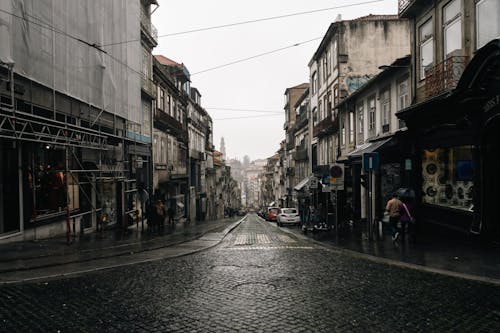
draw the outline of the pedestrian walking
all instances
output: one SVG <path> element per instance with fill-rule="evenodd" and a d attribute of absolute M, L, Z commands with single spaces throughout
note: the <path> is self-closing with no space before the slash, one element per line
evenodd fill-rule
<path fill-rule="evenodd" d="M 168 221 L 168 223 L 169 227 L 173 230 L 175 226 L 174 215 L 175 213 L 173 208 L 171 204 L 167 211 Z"/>
<path fill-rule="evenodd" d="M 400 217 L 401 224 L 401 236 L 403 240 L 407 232 L 409 236 L 411 241 L 415 241 L 415 225 L 416 221 L 412 213 L 413 209 L 413 205 L 409 199 L 402 198 L 401 209 L 401 219 Z"/>
<path fill-rule="evenodd" d="M 162 200 L 158 199 L 156 202 L 155 207 L 155 218 L 156 216 L 155 223 L 154 223 L 156 228 L 159 233 L 163 228 L 166 215 L 165 206 Z"/>
<path fill-rule="evenodd" d="M 392 198 L 387 202 L 386 206 L 386 210 L 389 215 L 389 222 L 391 227 L 392 237 L 393 242 L 397 242 L 399 235 L 399 228 L 398 224 L 400 223 L 402 203 L 399 199 L 397 193 L 393 193 Z"/>

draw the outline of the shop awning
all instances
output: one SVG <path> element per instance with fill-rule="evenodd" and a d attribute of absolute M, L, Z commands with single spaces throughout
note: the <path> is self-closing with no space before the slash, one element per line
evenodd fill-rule
<path fill-rule="evenodd" d="M 393 139 L 394 138 L 390 137 L 385 139 L 377 141 L 365 143 L 361 145 L 351 152 L 347 154 L 347 157 L 351 159 L 361 158 L 364 153 L 368 153 L 375 152 L 381 148 L 387 143 Z"/>
<path fill-rule="evenodd" d="M 310 178 L 310 176 L 309 176 L 305 178 L 298 183 L 294 188 L 295 191 L 299 191 L 302 190 L 303 187 L 309 182 Z"/>

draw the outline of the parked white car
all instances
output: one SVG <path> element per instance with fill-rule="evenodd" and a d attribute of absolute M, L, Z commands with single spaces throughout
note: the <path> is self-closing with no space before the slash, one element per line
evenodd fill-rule
<path fill-rule="evenodd" d="M 296 208 L 281 208 L 277 216 L 277 223 L 280 227 L 285 224 L 291 224 L 300 225 L 301 223 L 300 217 Z"/>

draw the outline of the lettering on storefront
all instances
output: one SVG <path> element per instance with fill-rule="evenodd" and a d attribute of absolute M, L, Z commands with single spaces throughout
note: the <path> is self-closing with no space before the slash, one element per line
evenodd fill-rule
<path fill-rule="evenodd" d="M 483 107 L 483 112 L 486 113 L 490 111 L 494 108 L 500 104 L 500 95 L 496 95 L 487 102 L 485 104 Z"/>

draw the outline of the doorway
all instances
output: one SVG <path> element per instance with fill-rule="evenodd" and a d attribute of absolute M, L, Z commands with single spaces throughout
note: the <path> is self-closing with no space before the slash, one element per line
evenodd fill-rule
<path fill-rule="evenodd" d="M 487 126 L 484 132 L 482 155 L 482 169 L 483 173 L 481 178 L 482 186 L 482 214 L 483 228 L 486 238 L 496 243 L 500 244 L 500 220 L 498 217 L 498 199 L 500 187 L 500 173 L 498 170 L 498 156 L 500 156 L 500 117 L 497 117 L 494 122 Z"/>
<path fill-rule="evenodd" d="M 19 201 L 19 187 L 18 164 L 18 152 L 13 142 L 0 143 L 0 228 L 0 234 L 11 233 L 20 230 Z"/>

